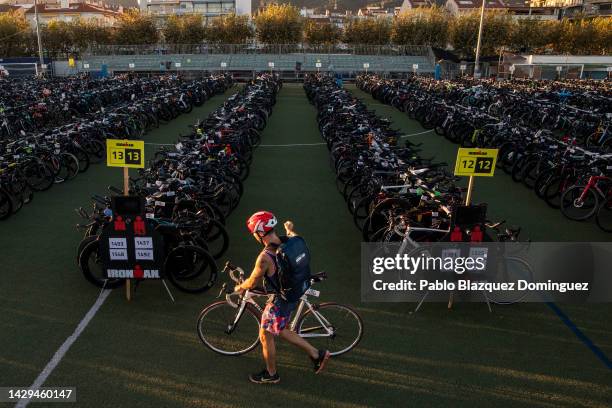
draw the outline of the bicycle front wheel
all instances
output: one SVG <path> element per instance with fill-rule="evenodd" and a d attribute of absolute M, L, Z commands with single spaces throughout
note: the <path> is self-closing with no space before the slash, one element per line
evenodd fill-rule
<path fill-rule="evenodd" d="M 329 350 L 332 356 L 337 356 L 346 353 L 355 347 L 361 339 L 363 334 L 363 323 L 359 315 L 351 307 L 331 302 L 319 304 L 314 313 L 310 308 L 303 314 L 297 324 L 296 332 L 318 349 Z"/>
<path fill-rule="evenodd" d="M 584 193 L 585 186 L 577 185 L 566 190 L 561 197 L 561 211 L 563 215 L 572 220 L 579 221 L 583 221 L 592 217 L 597 211 L 599 207 L 599 197 L 592 187 Z"/>
<path fill-rule="evenodd" d="M 79 246 L 78 263 L 80 268 L 85 278 L 94 285 L 101 288 L 111 289 L 119 287 L 125 283 L 125 279 L 107 279 L 104 274 L 101 257 L 99 254 L 100 250 L 99 248 L 100 244 L 97 236 L 87 237 Z"/>
<path fill-rule="evenodd" d="M 512 256 L 504 256 L 499 262 L 496 275 L 488 281 L 492 283 L 510 283 L 514 284 L 516 290 L 519 279 L 531 283 L 534 281 L 533 271 L 529 263 L 525 260 L 521 258 Z M 520 302 L 526 297 L 527 292 L 515 291 L 507 291 L 495 290 L 489 293 L 485 292 L 485 295 L 490 302 L 500 305 L 508 305 Z"/>
<path fill-rule="evenodd" d="M 174 286 L 180 290 L 187 293 L 201 293 L 210 289 L 215 283 L 217 276 L 217 266 L 212 256 L 204 249 L 198 246 L 190 245 L 180 245 L 169 252 L 166 258 L 165 264 L 165 268 L 167 276 Z"/>
<path fill-rule="evenodd" d="M 244 354 L 254 349 L 259 344 L 259 335 L 260 315 L 254 306 L 247 304 L 244 310 L 239 315 L 239 308 L 232 306 L 226 301 L 219 301 L 208 306 L 201 312 L 197 322 L 197 330 L 199 338 L 209 349 L 223 355 L 236 356 Z"/>

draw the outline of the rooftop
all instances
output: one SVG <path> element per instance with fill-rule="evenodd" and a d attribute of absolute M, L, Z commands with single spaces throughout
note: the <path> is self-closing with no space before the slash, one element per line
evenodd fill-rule
<path fill-rule="evenodd" d="M 483 5 L 481 0 L 450 0 L 456 3 L 459 9 L 468 9 L 479 8 Z M 494 9 L 502 9 L 507 7 L 499 0 L 486 0 L 486 7 Z"/>
<path fill-rule="evenodd" d="M 38 4 L 36 8 L 39 14 L 74 13 L 99 13 L 107 15 L 112 15 L 119 16 L 122 12 L 122 7 L 113 7 L 98 3 L 97 4 L 84 2 L 76 2 L 74 3 L 70 3 L 68 7 L 62 7 L 61 5 L 53 4 Z M 29 14 L 33 14 L 36 12 L 33 6 L 24 13 Z"/>

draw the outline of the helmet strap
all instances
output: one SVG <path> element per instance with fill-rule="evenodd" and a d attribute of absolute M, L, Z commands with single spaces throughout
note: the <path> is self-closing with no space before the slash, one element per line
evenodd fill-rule
<path fill-rule="evenodd" d="M 262 234 L 261 234 L 258 232 L 256 232 L 257 239 L 262 246 L 265 247 L 266 245 L 263 239 L 263 238 L 273 232 L 274 232 L 274 229 L 271 229 L 271 230 Z"/>

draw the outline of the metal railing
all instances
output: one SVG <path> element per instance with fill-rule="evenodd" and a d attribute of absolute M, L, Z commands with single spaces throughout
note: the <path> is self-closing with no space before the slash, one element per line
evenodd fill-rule
<path fill-rule="evenodd" d="M 419 45 L 360 45 L 348 44 L 326 45 L 311 45 L 306 43 L 273 45 L 257 44 L 224 44 L 203 43 L 199 44 L 163 44 L 141 45 L 91 45 L 82 56 L 137 55 L 195 54 L 209 55 L 220 54 L 293 54 L 297 53 L 304 54 L 308 53 L 313 54 L 375 55 L 392 56 L 429 56 L 430 47 Z"/>

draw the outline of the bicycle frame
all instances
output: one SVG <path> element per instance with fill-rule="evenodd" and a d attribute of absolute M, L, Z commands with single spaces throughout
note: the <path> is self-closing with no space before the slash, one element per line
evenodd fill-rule
<path fill-rule="evenodd" d="M 609 136 L 609 126 L 604 127 L 600 126 L 597 130 L 596 133 L 601 133 L 598 138 L 597 142 L 600 146 Z"/>
<path fill-rule="evenodd" d="M 597 184 L 600 180 L 610 180 L 610 178 L 605 176 L 590 176 L 588 182 L 580 196 L 579 199 L 582 203 L 584 201 L 587 193 L 591 188 L 594 188 L 597 193 L 603 198 L 606 198 L 606 196 L 602 191 Z"/>
<path fill-rule="evenodd" d="M 415 227 L 407 226 L 404 232 L 399 231 L 399 226 L 395 228 L 395 232 L 399 235 L 403 237 L 398 253 L 399 254 L 403 254 L 409 244 L 413 247 L 410 249 L 416 249 L 420 247 L 419 243 L 413 240 L 410 235 L 414 232 L 422 231 L 423 232 L 434 232 L 442 234 L 448 234 L 450 231 L 450 227 L 447 229 L 439 229 L 431 228 Z"/>
<path fill-rule="evenodd" d="M 323 327 L 327 333 L 301 333 L 300 336 L 304 338 L 327 337 L 333 336 L 334 332 L 332 324 L 323 316 L 317 311 L 313 304 L 308 301 L 308 295 L 318 297 L 320 292 L 309 288 L 306 293 L 301 298 L 295 313 L 289 325 L 289 330 L 295 331 L 297 324 L 305 309 L 309 310 L 322 326 L 311 327 L 309 331 L 316 331 Z M 238 303 L 232 301 L 230 297 L 236 293 L 226 294 L 226 301 L 232 306 L 239 309 L 228 331 L 231 331 L 239 322 L 248 304 L 252 305 L 261 313 L 263 313 L 263 309 L 253 298 L 267 295 L 253 292 L 247 289 Z"/>

